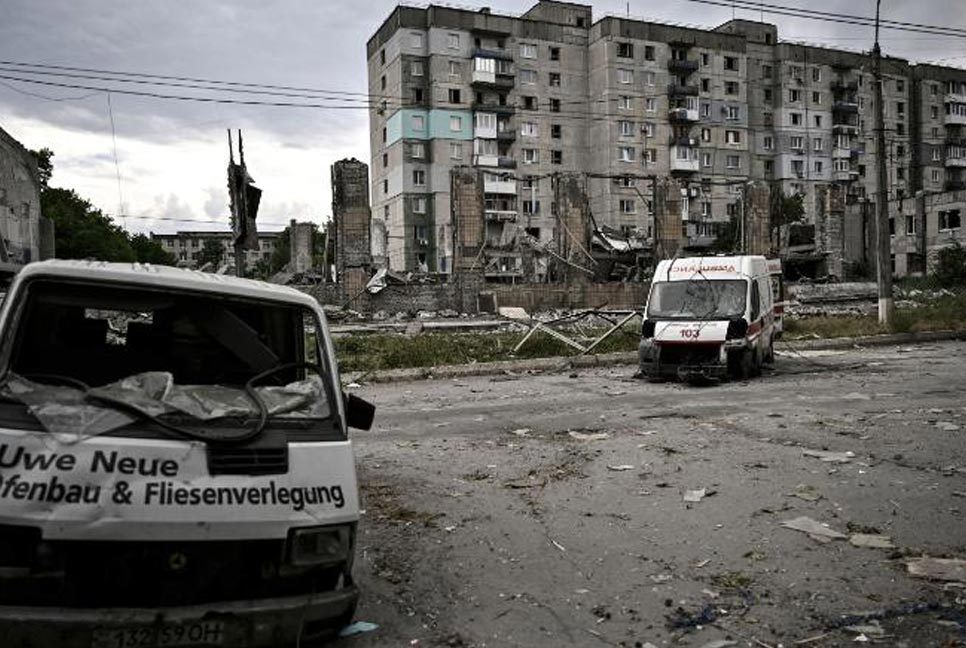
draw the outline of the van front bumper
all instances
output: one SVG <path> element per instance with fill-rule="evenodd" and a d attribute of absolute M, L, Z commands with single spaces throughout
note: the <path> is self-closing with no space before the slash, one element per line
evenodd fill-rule
<path fill-rule="evenodd" d="M 20 648 L 90 648 L 108 645 L 115 630 L 118 638 L 113 648 L 172 646 L 186 647 L 222 645 L 227 648 L 255 648 L 293 645 L 299 640 L 303 645 L 331 634 L 350 619 L 360 595 L 355 585 L 320 594 L 153 609 L 104 608 L 92 609 L 0 606 L 0 633 L 4 646 Z M 200 642 L 167 643 L 160 637 L 164 628 L 207 623 L 212 628 L 218 623 L 219 632 L 212 631 Z"/>

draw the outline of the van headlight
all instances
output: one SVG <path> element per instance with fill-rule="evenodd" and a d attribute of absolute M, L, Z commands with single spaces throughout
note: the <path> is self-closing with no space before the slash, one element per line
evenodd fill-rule
<path fill-rule="evenodd" d="M 349 525 L 333 526 L 303 527 L 290 529 L 288 543 L 288 562 L 295 566 L 313 566 L 339 563 L 349 561 L 351 557 L 354 528 Z"/>

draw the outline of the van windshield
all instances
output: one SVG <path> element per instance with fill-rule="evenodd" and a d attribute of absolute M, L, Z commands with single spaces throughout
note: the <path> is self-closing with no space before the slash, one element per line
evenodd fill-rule
<path fill-rule="evenodd" d="M 653 284 L 650 295 L 647 314 L 648 318 L 673 319 L 696 319 L 702 320 L 738 318 L 744 314 L 746 301 L 747 280 L 709 280 L 704 278 L 686 281 L 660 282 Z"/>
<path fill-rule="evenodd" d="M 310 309 L 282 302 L 252 301 L 220 295 L 87 282 L 37 280 L 29 284 L 10 350 L 8 369 L 3 381 L 3 394 L 30 405 L 32 414 L 50 431 L 82 427 L 80 419 L 97 413 L 97 421 L 112 402 L 123 406 L 124 416 L 111 416 L 109 422 L 91 427 L 99 433 L 127 423 L 131 409 L 157 416 L 202 421 L 229 418 L 247 420 L 258 417 L 260 407 L 272 418 L 326 419 L 333 416 L 326 392 L 324 367 L 318 366 L 319 325 Z M 61 416 L 69 403 L 70 416 Z M 259 376 L 257 386 L 248 382 Z"/>

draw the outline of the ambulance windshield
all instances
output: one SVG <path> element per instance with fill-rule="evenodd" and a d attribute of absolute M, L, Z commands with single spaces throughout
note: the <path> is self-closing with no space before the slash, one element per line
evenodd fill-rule
<path fill-rule="evenodd" d="M 744 314 L 746 300 L 747 280 L 715 280 L 702 278 L 685 281 L 658 282 L 652 286 L 647 313 L 648 318 L 671 319 L 721 320 L 740 317 Z"/>

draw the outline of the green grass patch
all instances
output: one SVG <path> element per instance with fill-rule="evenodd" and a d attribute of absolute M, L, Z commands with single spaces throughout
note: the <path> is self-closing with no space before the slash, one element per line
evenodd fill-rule
<path fill-rule="evenodd" d="M 336 354 L 342 371 L 368 371 L 401 368 L 414 368 L 499 361 L 504 360 L 568 356 L 578 353 L 575 349 L 541 331 L 535 333 L 516 355 L 511 355 L 512 349 L 527 333 L 522 329 L 518 332 L 424 333 L 411 337 L 397 334 L 346 335 L 334 339 Z M 636 350 L 639 342 L 640 322 L 630 324 L 616 332 L 594 350 L 598 353 Z M 607 329 L 585 331 L 588 337 L 603 334 Z M 586 346 L 592 340 L 585 338 L 577 340 Z"/>
<path fill-rule="evenodd" d="M 793 319 L 787 317 L 785 323 L 786 339 L 790 340 L 799 337 L 816 337 L 824 338 L 851 337 L 889 333 L 937 331 L 942 330 L 966 330 L 966 290 L 960 290 L 950 295 L 934 296 L 924 295 L 915 299 L 915 306 L 898 307 L 891 327 L 887 329 L 879 325 L 877 315 L 858 316 L 854 315 L 840 316 L 815 316 Z"/>
<path fill-rule="evenodd" d="M 336 353 L 342 370 L 348 372 L 363 372 L 401 368 L 428 368 L 445 365 L 481 363 L 515 359 L 565 357 L 578 354 L 575 349 L 543 332 L 536 332 L 516 355 L 511 355 L 512 348 L 525 336 L 526 330 L 500 332 L 430 333 L 426 332 L 410 337 L 400 334 L 356 334 L 335 338 Z M 899 307 L 890 332 L 878 325 L 877 316 L 815 316 L 795 319 L 785 318 L 786 339 L 854 337 L 893 332 L 911 332 L 966 329 L 966 290 L 950 295 L 917 297 L 916 307 Z M 639 343 L 640 321 L 636 320 L 611 336 L 595 349 L 596 353 L 636 351 Z M 587 346 L 594 337 L 604 334 L 606 328 L 586 330 L 578 341 Z M 568 335 L 574 337 L 572 330 Z"/>

